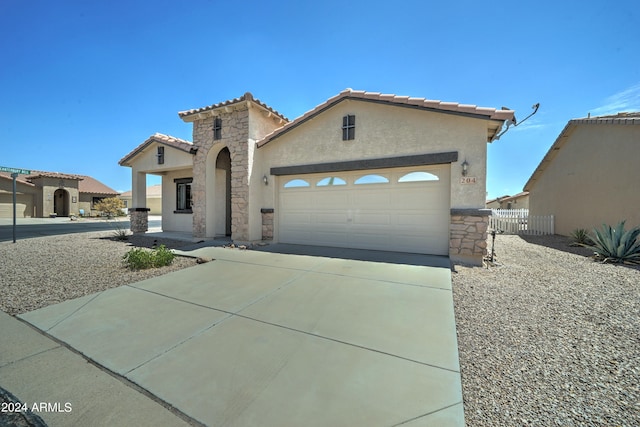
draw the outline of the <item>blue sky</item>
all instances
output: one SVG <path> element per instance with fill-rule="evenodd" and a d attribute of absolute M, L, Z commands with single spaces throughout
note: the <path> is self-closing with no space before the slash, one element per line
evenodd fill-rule
<path fill-rule="evenodd" d="M 0 166 L 91 175 L 120 192 L 131 188 L 129 168 L 120 167 L 117 161 L 156 131 L 191 140 L 191 125 L 179 120 L 177 111 L 205 106 L 250 93 L 292 120 L 345 88 L 397 94 L 498 108 L 505 106 L 514 109 L 519 120 L 529 114 L 534 103 L 542 104 L 537 114 L 489 146 L 488 198 L 518 193 L 569 119 L 640 109 L 640 13 L 634 0 L 614 2 L 574 1 L 501 2 L 409 0 L 387 1 L 208 1 L 32 0 L 0 0 Z"/>

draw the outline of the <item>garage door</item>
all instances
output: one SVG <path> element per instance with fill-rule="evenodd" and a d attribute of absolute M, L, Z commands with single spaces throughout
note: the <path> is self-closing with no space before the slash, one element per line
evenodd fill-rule
<path fill-rule="evenodd" d="M 24 217 L 29 217 L 33 216 L 33 196 L 29 194 L 16 194 L 16 216 L 21 218 Z M 13 218 L 13 194 L 2 193 L 0 196 L 0 218 Z"/>
<path fill-rule="evenodd" d="M 278 241 L 288 243 L 383 250 L 418 253 L 447 255 L 449 247 L 449 224 L 450 204 L 449 165 L 310 174 L 294 176 L 281 176 L 279 180 Z"/>

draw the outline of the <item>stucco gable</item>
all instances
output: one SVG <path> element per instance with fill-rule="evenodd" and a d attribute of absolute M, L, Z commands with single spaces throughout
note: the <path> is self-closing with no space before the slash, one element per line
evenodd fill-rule
<path fill-rule="evenodd" d="M 546 169 L 549 164 L 553 161 L 557 154 L 569 139 L 574 131 L 578 126 L 591 125 L 640 125 L 640 112 L 623 112 L 613 115 L 600 116 L 583 118 L 569 120 L 559 135 L 541 161 L 523 188 L 524 191 L 531 191 Z"/>
<path fill-rule="evenodd" d="M 145 141 L 125 156 L 119 161 L 119 165 L 131 167 L 133 159 L 144 151 L 149 146 L 155 143 L 165 145 L 187 153 L 194 154 L 196 149 L 192 142 L 160 133 L 156 133 L 151 136 Z"/>
<path fill-rule="evenodd" d="M 488 125 L 487 141 L 490 142 L 502 127 L 503 122 L 507 120 L 514 120 L 514 111 L 506 109 L 498 110 L 494 108 L 481 107 L 465 104 L 405 96 L 400 96 L 392 94 L 382 94 L 377 92 L 355 91 L 351 89 L 346 89 L 337 95 L 331 98 L 269 134 L 257 142 L 258 148 L 263 146 L 320 114 L 341 102 L 351 99 L 366 102 L 371 102 L 400 107 L 419 109 L 447 114 L 453 114 L 495 122 Z"/>

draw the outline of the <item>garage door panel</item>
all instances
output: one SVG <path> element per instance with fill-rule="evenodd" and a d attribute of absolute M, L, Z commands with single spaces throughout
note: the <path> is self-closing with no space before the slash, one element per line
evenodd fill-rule
<path fill-rule="evenodd" d="M 309 187 L 279 190 L 278 238 L 280 242 L 423 253 L 447 255 L 449 243 L 449 166 L 444 166 L 416 168 L 401 168 L 378 171 L 361 171 L 340 173 L 346 184 L 338 186 L 316 186 L 326 175 L 314 174 L 287 177 L 284 183 L 299 178 L 311 183 Z M 425 170 L 440 179 L 420 182 L 398 182 L 399 178 L 417 170 Z M 389 179 L 388 183 L 365 184 L 353 184 L 357 179 L 367 174 L 383 175 Z"/>

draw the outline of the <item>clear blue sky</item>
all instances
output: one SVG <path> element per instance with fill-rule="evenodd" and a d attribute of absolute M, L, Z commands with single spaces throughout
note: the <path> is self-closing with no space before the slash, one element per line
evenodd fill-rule
<path fill-rule="evenodd" d="M 518 193 L 564 126 L 572 118 L 640 110 L 640 17 L 637 1 L 539 1 L 535 2 L 417 1 L 236 1 L 0 0 L 0 166 L 91 175 L 120 192 L 131 189 L 130 169 L 118 166 L 118 160 L 156 131 L 191 140 L 191 125 L 179 120 L 177 111 L 201 107 L 240 96 L 246 91 L 292 119 L 347 88 L 495 107 L 508 106 L 520 120 L 530 113 L 532 104 L 541 103 L 539 113 L 489 146 L 488 198 Z"/>

